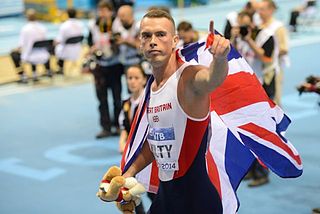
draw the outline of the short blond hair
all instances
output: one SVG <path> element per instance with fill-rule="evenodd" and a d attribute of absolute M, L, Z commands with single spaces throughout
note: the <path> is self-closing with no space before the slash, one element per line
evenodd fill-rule
<path fill-rule="evenodd" d="M 161 9 L 153 9 L 149 11 L 143 16 L 143 18 L 141 19 L 148 18 L 165 18 L 169 20 L 173 25 L 173 26 L 175 30 L 175 22 L 173 18 L 170 14 L 165 11 Z"/>

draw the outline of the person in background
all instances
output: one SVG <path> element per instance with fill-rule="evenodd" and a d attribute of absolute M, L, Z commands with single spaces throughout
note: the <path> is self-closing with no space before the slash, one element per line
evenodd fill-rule
<path fill-rule="evenodd" d="M 258 29 L 257 34 L 254 39 L 251 32 L 249 28 L 247 36 L 244 36 L 244 42 L 245 40 L 253 51 L 255 56 L 252 65 L 253 70 L 255 71 L 263 86 L 267 94 L 271 99 L 275 100 L 277 92 L 276 93 L 277 87 L 278 75 L 280 71 L 279 57 L 280 53 L 280 40 L 278 35 L 277 37 L 277 32 L 283 33 L 283 24 L 272 17 L 277 7 L 274 1 L 270 0 L 262 0 L 259 4 L 258 12 L 261 18 L 262 22 Z M 269 173 L 268 169 L 260 164 L 258 160 L 256 160 L 253 165 L 251 170 L 253 181 L 249 183 L 249 187 L 254 187 L 263 185 L 269 183 Z M 285 48 L 283 48 L 284 53 L 285 55 Z"/>
<path fill-rule="evenodd" d="M 227 19 L 224 31 L 224 34 L 225 38 L 230 39 L 231 37 L 231 32 L 232 28 L 237 27 L 239 26 L 238 19 L 238 14 L 241 12 L 244 12 L 249 15 L 254 22 L 260 22 L 254 16 L 256 12 L 257 3 L 254 1 L 248 1 L 244 7 L 240 12 L 235 11 L 233 11 L 228 14 L 227 15 Z"/>
<path fill-rule="evenodd" d="M 125 146 L 130 130 L 131 125 L 141 98 L 141 95 L 144 89 L 144 87 L 146 83 L 146 76 L 142 67 L 138 64 L 139 65 L 133 65 L 128 68 L 126 74 L 126 79 L 129 92 L 131 93 L 129 98 L 123 101 L 122 108 L 122 109 L 119 116 L 119 121 L 121 132 L 120 131 L 119 146 L 119 153 L 123 153 Z"/>
<path fill-rule="evenodd" d="M 306 14 L 310 13 L 314 13 L 316 9 L 316 0 L 304 0 L 302 5 L 301 5 L 297 7 L 291 11 L 289 24 L 290 28 L 290 31 L 295 32 L 297 31 L 297 20 L 299 16 L 303 13 L 307 13 Z"/>
<path fill-rule="evenodd" d="M 117 16 L 112 27 L 112 32 L 120 35 L 117 41 L 117 45 L 119 45 L 120 53 L 120 59 L 122 64 L 126 67 L 132 65 L 141 63 L 142 57 L 139 52 L 139 40 L 138 36 L 139 32 L 139 24 L 134 18 L 133 7 L 129 5 L 125 5 L 120 7 L 118 11 Z"/>
<path fill-rule="evenodd" d="M 311 214 L 320 214 L 320 208 L 315 208 L 311 211 L 314 212 Z"/>
<path fill-rule="evenodd" d="M 123 101 L 122 110 L 119 116 L 119 122 L 121 130 L 120 134 L 119 143 L 119 149 L 120 153 L 123 153 L 126 143 L 130 130 L 132 122 L 135 116 L 146 82 L 146 75 L 141 65 L 137 64 L 138 65 L 133 65 L 128 68 L 126 74 L 127 85 L 130 92 L 131 93 L 129 98 Z M 138 214 L 145 214 L 143 203 L 141 201 L 140 205 L 135 208 L 135 212 Z M 155 194 L 153 193 L 147 193 L 148 198 L 153 201 Z"/>
<path fill-rule="evenodd" d="M 20 57 L 15 54 L 15 63 L 16 67 L 20 67 L 22 63 L 30 63 L 32 67 L 33 77 L 33 81 L 35 82 L 39 81 L 38 76 L 36 72 L 36 65 L 40 64 L 44 64 L 46 69 L 47 76 L 52 77 L 52 73 L 50 69 L 49 59 L 50 55 L 47 49 L 41 48 L 33 49 L 34 43 L 38 41 L 42 41 L 47 39 L 47 31 L 45 27 L 36 20 L 36 13 L 34 9 L 28 9 L 26 14 L 28 21 L 26 25 L 21 29 L 20 35 L 19 46 L 17 49 L 18 53 L 21 51 L 21 62 L 19 63 L 18 61 Z M 20 82 L 23 83 L 27 83 L 27 77 L 22 69 L 19 70 Z"/>
<path fill-rule="evenodd" d="M 284 24 L 280 21 L 273 18 L 274 22 L 278 23 L 275 32 L 275 38 L 278 49 L 278 59 L 275 60 L 277 61 L 279 70 L 276 76 L 275 95 L 274 99 L 275 103 L 281 107 L 282 106 L 281 99 L 282 97 L 283 79 L 285 69 L 290 67 L 289 48 L 289 38 L 288 31 Z"/>
<path fill-rule="evenodd" d="M 67 44 L 65 43 L 67 39 L 72 37 L 79 36 L 83 36 L 84 27 L 83 26 L 82 22 L 76 19 L 76 15 L 77 13 L 75 9 L 71 8 L 70 7 L 67 11 L 68 17 L 69 19 L 67 20 L 60 26 L 58 34 L 55 40 L 55 54 L 58 59 L 58 63 L 59 69 L 57 73 L 59 74 L 63 74 L 64 72 L 64 61 L 66 60 L 70 60 L 74 61 L 78 60 L 81 52 L 81 43 L 73 44 Z"/>
<path fill-rule="evenodd" d="M 191 43 L 193 43 L 199 40 L 199 33 L 195 30 L 194 30 L 192 25 L 191 23 L 186 21 L 183 21 L 179 23 L 177 29 L 180 41 L 177 47 L 181 46 L 185 46 Z"/>
<path fill-rule="evenodd" d="M 239 25 L 239 26 L 232 27 L 231 32 L 231 36 L 230 40 L 232 44 L 237 50 L 241 55 L 241 56 L 245 58 L 248 63 L 252 66 L 254 61 L 255 56 L 254 52 L 249 45 L 244 39 L 249 33 L 249 30 L 252 38 L 253 39 L 255 39 L 257 32 L 257 28 L 254 24 L 251 15 L 244 11 L 243 11 L 238 14 L 237 21 Z"/>
<path fill-rule="evenodd" d="M 91 68 L 95 81 L 96 94 L 99 102 L 100 123 L 102 130 L 96 136 L 97 139 L 107 137 L 113 134 L 119 134 L 120 131 L 118 121 L 118 117 L 121 110 L 121 90 L 122 92 L 121 76 L 123 73 L 123 67 L 119 60 L 119 48 L 117 42 L 118 36 L 112 33 L 113 18 L 112 5 L 106 1 L 101 1 L 98 5 L 98 17 L 89 23 L 89 29 L 88 43 L 90 47 L 90 54 L 95 58 L 95 68 Z M 113 98 L 113 121 L 111 120 L 109 111 L 108 96 L 108 89 L 111 89 Z M 115 130 L 112 131 L 112 125 Z"/>

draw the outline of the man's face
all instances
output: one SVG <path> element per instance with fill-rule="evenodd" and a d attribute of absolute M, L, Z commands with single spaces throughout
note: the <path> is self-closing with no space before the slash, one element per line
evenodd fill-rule
<path fill-rule="evenodd" d="M 129 29 L 132 25 L 134 21 L 134 17 L 132 7 L 126 5 L 121 7 L 120 7 L 118 11 L 117 15 L 121 22 L 123 26 L 127 29 Z"/>
<path fill-rule="evenodd" d="M 266 2 L 263 1 L 259 3 L 258 12 L 262 20 L 267 20 L 272 17 L 274 10 L 269 4 L 270 3 Z"/>
<path fill-rule="evenodd" d="M 175 33 L 175 30 L 172 22 L 165 18 L 145 18 L 141 21 L 140 30 L 141 50 L 145 56 L 148 61 L 153 65 L 160 63 L 169 58 L 174 50 L 178 41 L 178 37 Z"/>
<path fill-rule="evenodd" d="M 249 16 L 245 15 L 246 16 L 238 17 L 238 20 L 239 26 L 251 26 L 252 22 L 251 24 L 251 20 Z"/>
<path fill-rule="evenodd" d="M 132 17 L 131 13 L 127 13 L 121 12 L 122 13 L 118 13 L 118 16 L 123 26 L 125 26 L 125 28 L 127 28 L 131 26 L 134 20 L 133 15 Z"/>
<path fill-rule="evenodd" d="M 194 32 L 193 30 L 183 31 L 185 30 L 182 30 L 178 31 L 179 38 L 183 41 L 184 44 L 188 44 L 193 42 L 194 40 Z"/>

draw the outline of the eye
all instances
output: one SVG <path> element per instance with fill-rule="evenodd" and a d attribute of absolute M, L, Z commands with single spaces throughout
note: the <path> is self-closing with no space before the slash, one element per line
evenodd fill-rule
<path fill-rule="evenodd" d="M 142 39 L 147 39 L 151 37 L 151 34 L 149 33 L 142 33 L 141 36 Z"/>
<path fill-rule="evenodd" d="M 167 34 L 164 32 L 157 32 L 156 35 L 158 37 L 163 37 Z"/>

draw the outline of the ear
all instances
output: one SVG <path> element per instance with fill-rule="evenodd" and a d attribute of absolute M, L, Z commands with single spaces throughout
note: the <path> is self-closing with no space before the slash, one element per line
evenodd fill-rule
<path fill-rule="evenodd" d="M 173 40 L 173 47 L 171 48 L 175 49 L 179 41 L 179 37 L 176 33 L 176 35 L 174 35 Z"/>

